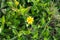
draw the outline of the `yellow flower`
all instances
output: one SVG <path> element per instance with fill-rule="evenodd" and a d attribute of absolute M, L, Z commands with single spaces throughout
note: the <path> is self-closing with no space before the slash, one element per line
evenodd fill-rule
<path fill-rule="evenodd" d="M 19 2 L 17 1 L 14 2 L 16 3 L 14 4 L 19 5 Z"/>
<path fill-rule="evenodd" d="M 32 24 L 34 21 L 34 17 L 33 19 L 30 15 L 28 18 L 27 16 L 27 22 L 28 24 Z"/>

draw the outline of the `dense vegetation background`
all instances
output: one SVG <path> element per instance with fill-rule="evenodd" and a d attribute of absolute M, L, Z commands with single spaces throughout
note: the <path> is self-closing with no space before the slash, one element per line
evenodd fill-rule
<path fill-rule="evenodd" d="M 0 0 L 0 40 L 60 40 L 60 0 Z"/>

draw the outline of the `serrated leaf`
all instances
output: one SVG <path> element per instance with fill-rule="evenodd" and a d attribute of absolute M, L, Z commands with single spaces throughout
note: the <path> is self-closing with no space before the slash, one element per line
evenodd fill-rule
<path fill-rule="evenodd" d="M 25 15 L 25 13 L 28 13 L 31 7 L 23 8 L 25 7 L 20 6 L 20 11 L 22 15 Z"/>

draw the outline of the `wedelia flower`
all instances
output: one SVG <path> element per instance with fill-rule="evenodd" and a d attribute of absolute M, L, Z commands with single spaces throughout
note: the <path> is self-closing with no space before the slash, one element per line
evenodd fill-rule
<path fill-rule="evenodd" d="M 33 19 L 30 15 L 28 18 L 27 16 L 27 22 L 28 24 L 32 24 L 34 21 L 34 17 Z"/>
<path fill-rule="evenodd" d="M 16 3 L 14 4 L 19 5 L 19 2 L 17 1 L 14 2 Z"/>

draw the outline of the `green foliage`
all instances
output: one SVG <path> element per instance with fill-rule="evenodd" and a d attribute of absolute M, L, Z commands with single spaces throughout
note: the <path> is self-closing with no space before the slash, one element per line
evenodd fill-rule
<path fill-rule="evenodd" d="M 55 25 L 52 21 L 54 14 L 56 14 L 58 12 L 57 8 L 54 3 L 50 0 L 7 0 L 3 1 L 5 0 L 0 0 L 0 6 L 1 4 L 0 9 L 0 40 L 60 40 L 59 37 L 60 37 L 59 34 L 60 36 L 59 28 L 55 26 Z M 31 19 L 31 20 L 29 20 L 27 23 L 27 19 L 30 15 L 32 18 Z M 28 22 L 33 22 L 31 21 L 32 19 L 33 20 L 35 21 L 31 24 L 28 24 Z M 57 35 L 56 33 L 57 30 Z"/>

